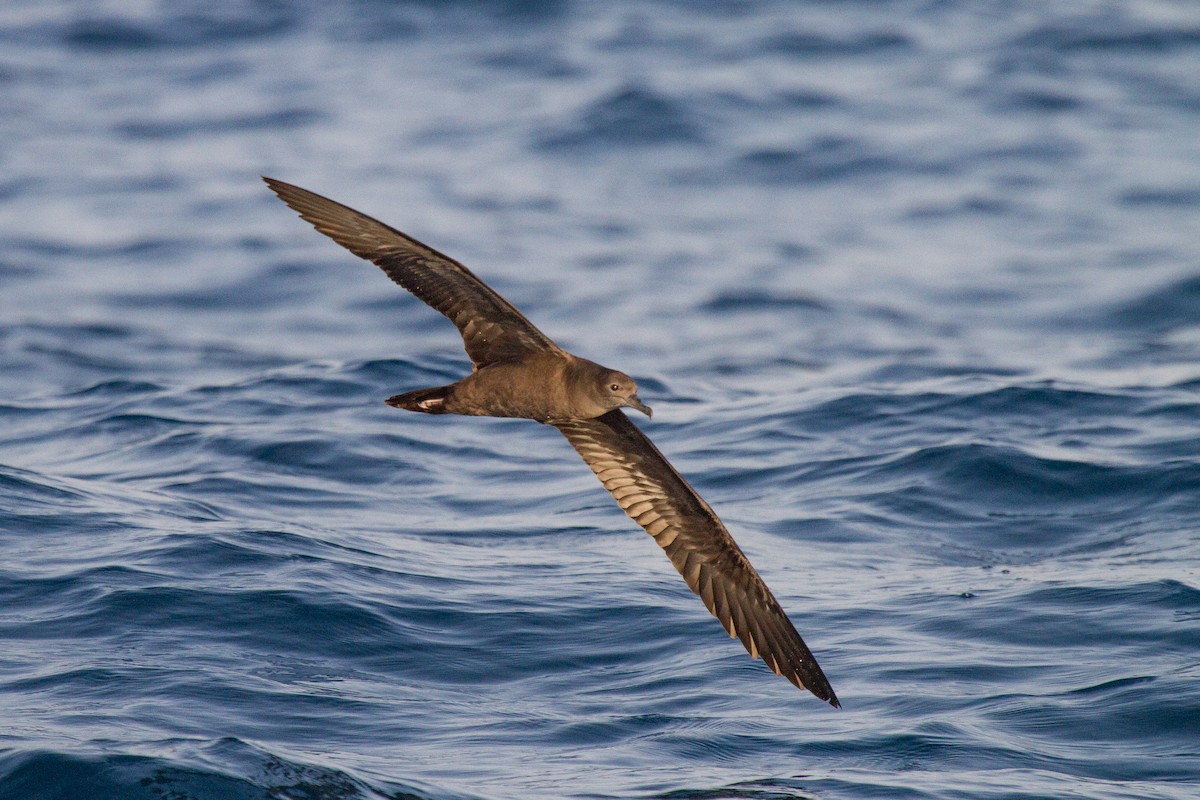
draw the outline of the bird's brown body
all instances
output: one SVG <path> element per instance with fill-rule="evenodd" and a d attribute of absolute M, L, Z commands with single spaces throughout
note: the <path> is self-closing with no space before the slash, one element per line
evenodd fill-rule
<path fill-rule="evenodd" d="M 443 387 L 434 395 L 415 396 L 436 390 L 421 390 L 389 399 L 389 405 L 427 413 L 447 413 L 480 416 L 528 418 L 545 423 L 575 419 L 593 419 L 612 409 L 614 405 L 607 396 L 591 390 L 594 386 L 603 385 L 607 376 L 616 375 L 615 380 L 629 380 L 627 376 L 565 352 L 546 351 L 529 355 L 516 360 L 491 364 L 475 371 L 456 383 Z M 634 394 L 631 406 L 644 408 Z"/>
<path fill-rule="evenodd" d="M 377 264 L 389 277 L 450 319 L 458 329 L 475 369 L 455 384 L 407 392 L 388 399 L 390 405 L 424 413 L 528 418 L 557 427 L 617 501 L 618 505 L 657 541 L 686 582 L 731 636 L 737 636 L 753 657 L 761 657 L 773 671 L 836 707 L 840 704 L 819 665 L 760 576 L 714 512 L 620 409 L 627 406 L 651 414 L 638 397 L 636 383 L 628 376 L 562 350 L 463 265 L 404 234 L 350 208 L 290 184 L 267 178 L 266 182 L 279 197 L 323 233 L 352 252 Z"/>

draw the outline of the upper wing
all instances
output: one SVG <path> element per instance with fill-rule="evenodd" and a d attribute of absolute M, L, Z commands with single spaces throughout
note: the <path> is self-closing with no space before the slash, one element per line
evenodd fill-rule
<path fill-rule="evenodd" d="M 467 353 L 477 368 L 501 361 L 513 360 L 539 351 L 558 350 L 557 346 L 509 303 L 460 263 L 384 224 L 348 207 L 306 190 L 265 176 L 264 181 L 282 200 L 319 231 L 355 254 L 376 263 L 394 281 L 451 320 L 461 333 Z"/>
<path fill-rule="evenodd" d="M 768 666 L 800 688 L 805 688 L 837 708 L 841 705 L 816 660 L 761 578 L 710 507 L 706 504 L 641 431 L 618 408 L 594 419 L 553 422 L 619 503 L 620 507 L 658 542 L 687 583 L 731 635 L 739 638 L 752 656 L 761 656 Z"/>

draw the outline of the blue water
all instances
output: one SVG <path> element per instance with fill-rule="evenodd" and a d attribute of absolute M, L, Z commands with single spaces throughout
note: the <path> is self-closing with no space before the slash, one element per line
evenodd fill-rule
<path fill-rule="evenodd" d="M 1200 797 L 1200 9 L 1190 2 L 881 2 L 595 3 L 210 0 L 174 3 L 14 0 L 0 9 L 0 799 L 665 798 L 956 799 Z M 635 375 L 656 416 L 637 420 L 725 520 L 813 648 L 845 707 L 838 712 L 772 675 L 721 632 L 651 540 L 625 517 L 555 430 L 529 422 L 406 415 L 382 404 L 393 393 L 449 381 L 469 369 L 452 325 L 300 221 L 259 182 L 262 173 L 300 184 L 378 216 L 468 263 L 566 348 Z"/>

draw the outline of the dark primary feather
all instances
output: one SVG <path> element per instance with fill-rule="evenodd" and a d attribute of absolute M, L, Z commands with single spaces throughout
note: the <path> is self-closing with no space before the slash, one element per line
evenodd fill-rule
<path fill-rule="evenodd" d="M 687 583 L 731 635 L 739 638 L 752 656 L 761 656 L 768 666 L 800 688 L 805 688 L 837 708 L 841 705 L 816 660 L 771 593 L 717 516 L 638 428 L 618 408 L 595 419 L 554 422 L 617 501 L 621 508 L 659 543 Z"/>
<path fill-rule="evenodd" d="M 515 360 L 535 352 L 560 349 L 511 305 L 459 262 L 364 214 L 320 195 L 281 181 L 264 177 L 264 181 L 282 200 L 319 231 L 355 254 L 376 264 L 394 281 L 451 320 L 461 333 L 467 353 L 477 368 L 502 361 Z"/>

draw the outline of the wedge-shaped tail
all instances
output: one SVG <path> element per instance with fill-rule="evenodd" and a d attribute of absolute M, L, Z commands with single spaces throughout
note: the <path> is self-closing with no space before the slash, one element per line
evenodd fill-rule
<path fill-rule="evenodd" d="M 390 397 L 385 401 L 387 405 L 407 410 L 431 414 L 446 414 L 445 402 L 452 386 L 443 386 L 432 388 L 416 390 Z"/>

